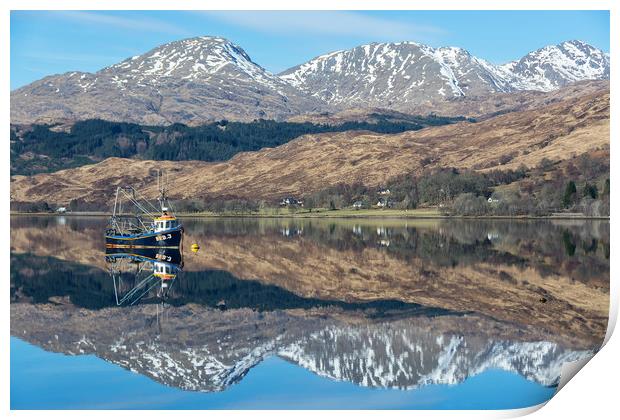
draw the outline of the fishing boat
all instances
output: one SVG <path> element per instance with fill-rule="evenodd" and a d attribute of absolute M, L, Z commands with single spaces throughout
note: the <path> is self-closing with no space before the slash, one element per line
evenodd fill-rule
<path fill-rule="evenodd" d="M 159 209 L 139 194 L 137 190 L 130 186 L 119 186 L 116 191 L 113 213 L 106 229 L 105 239 L 107 249 L 154 249 L 179 248 L 182 243 L 183 227 L 174 214 L 161 179 L 161 174 L 158 174 L 159 196 L 158 200 Z"/>

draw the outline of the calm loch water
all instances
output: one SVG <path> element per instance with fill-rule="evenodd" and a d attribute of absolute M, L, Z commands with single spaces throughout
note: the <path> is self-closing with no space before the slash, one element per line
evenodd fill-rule
<path fill-rule="evenodd" d="M 217 219 L 183 219 L 186 230 L 181 262 L 171 255 L 169 276 L 156 276 L 154 265 L 139 258 L 106 258 L 103 235 L 106 219 L 68 216 L 38 217 L 14 216 L 11 220 L 11 408 L 16 409 L 51 408 L 200 408 L 294 408 L 479 409 L 520 408 L 542 403 L 553 396 L 564 363 L 593 355 L 605 337 L 609 302 L 609 223 L 604 221 L 357 220 Z M 192 243 L 200 244 L 199 252 L 189 250 Z"/>

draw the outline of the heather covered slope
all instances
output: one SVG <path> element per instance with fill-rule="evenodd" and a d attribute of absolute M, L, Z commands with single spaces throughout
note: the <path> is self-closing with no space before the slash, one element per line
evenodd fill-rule
<path fill-rule="evenodd" d="M 132 184 L 152 198 L 156 196 L 155 173 L 157 169 L 169 170 L 173 198 L 222 198 L 231 197 L 273 200 L 285 195 L 305 195 L 340 183 L 349 184 L 360 182 L 368 186 L 379 186 L 393 177 L 408 173 L 419 173 L 433 168 L 452 167 L 486 171 L 496 168 L 516 168 L 521 165 L 535 166 L 545 159 L 559 161 L 596 150 L 609 150 L 609 93 L 606 88 L 581 96 L 574 96 L 536 109 L 505 114 L 476 123 L 466 122 L 391 135 L 354 131 L 303 136 L 279 147 L 237 154 L 227 162 L 213 164 L 201 162 L 138 161 L 111 157 L 98 164 L 48 174 L 12 177 L 11 194 L 13 201 L 64 203 L 76 198 L 88 202 L 109 202 L 117 185 Z"/>

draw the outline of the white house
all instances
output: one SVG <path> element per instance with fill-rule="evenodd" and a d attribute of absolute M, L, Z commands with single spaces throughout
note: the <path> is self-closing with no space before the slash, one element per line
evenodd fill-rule
<path fill-rule="evenodd" d="M 280 206 L 303 206 L 303 201 L 299 199 L 296 199 L 292 197 L 285 197 L 287 198 L 283 198 L 280 202 Z"/>

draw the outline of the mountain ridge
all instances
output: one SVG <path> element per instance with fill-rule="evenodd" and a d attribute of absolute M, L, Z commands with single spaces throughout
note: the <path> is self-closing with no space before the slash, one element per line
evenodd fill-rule
<path fill-rule="evenodd" d="M 25 123 L 96 118 L 156 125 L 163 125 L 177 122 L 197 124 L 224 119 L 244 121 L 260 118 L 282 120 L 298 115 L 320 112 L 330 112 L 354 107 L 379 108 L 408 111 L 413 107 L 424 107 L 425 115 L 434 111 L 435 103 L 457 98 L 482 98 L 497 92 L 509 93 L 531 89 L 547 92 L 577 81 L 609 78 L 609 54 L 580 41 L 570 41 L 536 50 L 516 61 L 497 66 L 458 47 L 435 48 L 414 42 L 386 43 L 372 43 L 323 55 L 275 75 L 253 61 L 241 47 L 221 37 L 203 36 L 175 41 L 165 44 L 92 73 L 76 71 L 48 76 L 11 92 L 11 122 Z"/>
<path fill-rule="evenodd" d="M 520 59 L 499 66 L 474 56 L 467 50 L 457 47 L 445 47 L 435 48 L 415 42 L 373 43 L 325 54 L 282 72 L 280 76 L 295 86 L 335 106 L 357 107 L 367 104 L 373 107 L 385 107 L 403 111 L 415 105 L 431 105 L 427 102 L 442 99 L 465 97 L 481 97 L 494 93 L 505 93 L 525 90 L 550 91 L 578 81 L 609 78 L 609 54 L 581 41 L 574 40 L 544 47 L 529 53 Z"/>

